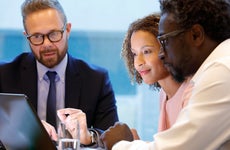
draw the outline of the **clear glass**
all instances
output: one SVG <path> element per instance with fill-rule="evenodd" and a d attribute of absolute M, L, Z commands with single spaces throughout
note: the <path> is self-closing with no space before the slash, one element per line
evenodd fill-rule
<path fill-rule="evenodd" d="M 58 150 L 80 150 L 80 136 L 79 125 L 78 121 L 76 121 L 70 125 L 66 124 L 62 122 L 59 122 L 58 127 Z"/>

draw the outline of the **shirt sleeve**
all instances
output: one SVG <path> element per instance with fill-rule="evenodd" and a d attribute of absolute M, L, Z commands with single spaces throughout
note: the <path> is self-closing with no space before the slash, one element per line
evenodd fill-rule
<path fill-rule="evenodd" d="M 230 82 L 229 78 L 230 76 L 230 68 L 229 70 L 230 62 L 228 57 L 229 60 L 218 61 L 211 63 L 204 67 L 202 72 L 194 83 L 193 89 L 191 95 L 188 105 L 181 111 L 176 122 L 170 129 L 165 132 L 159 133 L 154 136 L 155 146 L 157 150 L 180 149 L 192 150 L 197 149 L 218 149 L 219 146 L 223 144 L 223 142 L 229 139 L 230 131 L 229 127 L 230 125 L 230 121 L 226 121 L 230 119 L 229 107 L 230 109 L 230 92 L 225 92 L 229 88 Z"/>
<path fill-rule="evenodd" d="M 152 144 L 155 142 L 145 142 L 140 140 L 136 140 L 132 142 L 125 141 L 121 141 L 116 144 L 114 145 L 116 146 L 113 146 L 112 150 L 152 150 L 154 145 Z"/>

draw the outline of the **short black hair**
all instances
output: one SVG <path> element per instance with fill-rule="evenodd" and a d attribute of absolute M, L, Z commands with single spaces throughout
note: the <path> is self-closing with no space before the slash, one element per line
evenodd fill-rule
<path fill-rule="evenodd" d="M 230 38 L 230 0 L 160 0 L 160 4 L 161 14 L 162 14 L 166 13 L 173 14 L 175 20 L 178 26 L 182 29 L 187 29 L 191 27 L 195 24 L 200 24 L 204 29 L 205 34 L 211 39 L 219 43 L 229 38 Z"/>

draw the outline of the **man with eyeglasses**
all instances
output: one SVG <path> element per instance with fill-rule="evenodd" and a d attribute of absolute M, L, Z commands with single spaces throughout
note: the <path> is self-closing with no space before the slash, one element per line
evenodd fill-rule
<path fill-rule="evenodd" d="M 12 62 L 4 64 L 0 66 L 0 92 L 9 93 L 21 93 L 27 95 L 29 99 L 34 107 L 52 139 L 57 140 L 57 136 L 55 131 L 57 112 L 56 114 L 57 109 L 59 117 L 64 121 L 71 123 L 71 121 L 78 120 L 80 124 L 81 144 L 88 146 L 100 144 L 97 138 L 99 131 L 102 131 L 113 125 L 118 119 L 116 104 L 115 98 L 111 83 L 108 76 L 108 72 L 104 69 L 97 66 L 91 65 L 81 60 L 72 57 L 68 52 L 68 41 L 71 30 L 71 24 L 67 22 L 67 19 L 63 9 L 58 0 L 25 0 L 21 7 L 24 29 L 25 30 L 24 35 L 28 40 L 32 53 L 24 53 L 15 58 Z"/>
<path fill-rule="evenodd" d="M 189 103 L 180 113 L 175 124 L 168 130 L 155 134 L 152 142 L 146 142 L 139 140 L 129 142 L 131 134 L 129 128 L 126 124 L 118 123 L 103 133 L 102 138 L 107 145 L 115 145 L 111 150 L 132 150 L 136 149 L 141 150 L 230 150 L 230 93 L 228 89 L 230 85 L 230 0 L 160 0 L 161 16 L 159 24 L 159 34 L 158 39 L 162 46 L 159 56 L 165 66 L 177 80 L 182 79 L 194 74 L 184 96 L 189 98 Z M 119 142 L 119 140 L 125 140 Z"/>
<path fill-rule="evenodd" d="M 58 42 L 62 39 L 63 35 L 63 33 L 66 29 L 66 23 L 61 30 L 55 30 L 50 32 L 46 34 L 37 33 L 30 35 L 29 36 L 26 32 L 25 34 L 27 38 L 30 42 L 32 44 L 36 46 L 42 45 L 44 42 L 44 38 L 46 37 L 48 38 L 50 42 Z"/>

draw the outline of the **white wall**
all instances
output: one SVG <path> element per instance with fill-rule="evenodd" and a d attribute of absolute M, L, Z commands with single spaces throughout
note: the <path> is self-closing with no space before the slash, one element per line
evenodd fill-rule
<path fill-rule="evenodd" d="M 126 31 L 130 23 L 138 18 L 142 17 L 150 13 L 159 11 L 159 5 L 158 0 L 60 0 L 60 2 L 63 6 L 66 13 L 69 21 L 73 23 L 73 29 L 86 30 L 118 30 Z M 1 22 L 0 24 L 0 28 L 11 28 L 22 29 L 22 25 L 20 7 L 23 0 L 15 0 L 11 1 L 5 0 L 0 0 L 0 18 Z"/>

